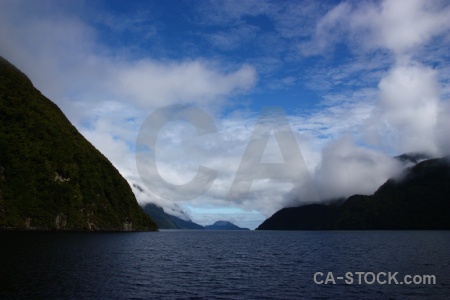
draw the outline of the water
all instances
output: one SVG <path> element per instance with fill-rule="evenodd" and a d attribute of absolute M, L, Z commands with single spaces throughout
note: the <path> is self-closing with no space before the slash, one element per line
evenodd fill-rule
<path fill-rule="evenodd" d="M 0 232 L 0 299 L 17 298 L 72 299 L 132 298 L 159 299 L 327 299 L 389 299 L 419 298 L 444 299 L 450 297 L 450 231 L 301 231 L 297 232 L 263 231 L 163 231 L 156 233 L 70 233 L 48 232 Z M 435 275 L 438 282 L 434 285 L 402 285 L 358 284 L 348 285 L 338 280 L 336 284 L 318 285 L 313 282 L 315 272 L 333 272 L 334 276 L 344 276 L 346 272 L 372 272 L 399 272 L 398 279 L 402 280 L 404 275 Z"/>

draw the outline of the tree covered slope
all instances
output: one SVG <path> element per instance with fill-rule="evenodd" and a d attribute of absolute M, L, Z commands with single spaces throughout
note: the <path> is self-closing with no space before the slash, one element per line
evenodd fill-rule
<path fill-rule="evenodd" d="M 313 204 L 304 206 L 282 209 L 261 224 L 257 230 L 303 230 L 326 229 L 350 229 L 354 230 L 373 229 L 408 229 L 412 230 L 435 229 L 450 230 L 450 163 L 448 157 L 439 159 L 431 159 L 423 161 L 406 171 L 403 178 L 398 180 L 390 179 L 372 195 L 355 195 L 350 197 L 343 202 L 328 204 Z"/>
<path fill-rule="evenodd" d="M 40 93 L 26 76 L 7 61 L 0 57 L 0 228 L 34 229 L 85 230 L 156 230 L 156 226 L 152 219 L 146 215 L 138 204 L 127 182 L 104 156 L 77 131 L 56 105 Z"/>

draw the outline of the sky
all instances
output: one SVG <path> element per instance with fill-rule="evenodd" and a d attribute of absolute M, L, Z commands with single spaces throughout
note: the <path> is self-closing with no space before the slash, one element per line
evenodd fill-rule
<path fill-rule="evenodd" d="M 399 176 L 405 167 L 392 157 L 403 153 L 422 152 L 438 157 L 450 154 L 450 21 L 450 2 L 413 0 L 359 1 L 83 1 L 19 1 L 0 0 L 0 54 L 26 73 L 39 90 L 58 105 L 69 119 L 86 138 L 107 157 L 128 181 L 140 204 L 156 203 L 168 212 L 204 225 L 220 220 L 227 220 L 244 227 L 254 228 L 280 208 L 346 197 L 355 194 L 371 194 L 389 178 Z"/>

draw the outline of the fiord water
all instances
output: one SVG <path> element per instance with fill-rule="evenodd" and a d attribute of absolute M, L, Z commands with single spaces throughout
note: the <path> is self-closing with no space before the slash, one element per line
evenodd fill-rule
<path fill-rule="evenodd" d="M 116 233 L 0 232 L 0 298 L 83 299 L 234 299 L 352 299 L 423 298 L 448 299 L 450 292 L 450 231 L 300 231 L 294 232 L 276 231 L 162 231 L 155 233 Z M 399 272 L 399 280 L 405 275 L 436 275 L 436 285 L 358 284 L 356 280 L 351 286 L 340 280 L 333 284 L 314 284 L 315 272 L 333 272 L 334 276 L 344 276 L 346 272 Z"/>

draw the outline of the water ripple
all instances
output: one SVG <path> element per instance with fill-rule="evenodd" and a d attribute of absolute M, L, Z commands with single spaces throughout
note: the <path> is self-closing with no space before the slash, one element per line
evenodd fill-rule
<path fill-rule="evenodd" d="M 68 233 L 46 232 L 0 232 L 0 299 L 26 298 L 103 299 L 241 299 L 377 299 L 418 298 L 445 299 L 450 295 L 450 287 L 447 282 L 450 274 L 449 231 L 384 231 L 362 232 L 355 231 L 337 232 L 315 231 L 293 232 L 266 232 L 168 231 L 156 233 Z M 438 277 L 437 285 L 348 285 L 340 281 L 335 285 L 316 285 L 313 281 L 314 272 L 332 272 L 337 276 L 344 276 L 345 272 L 398 272 L 403 275 L 432 274 Z"/>

